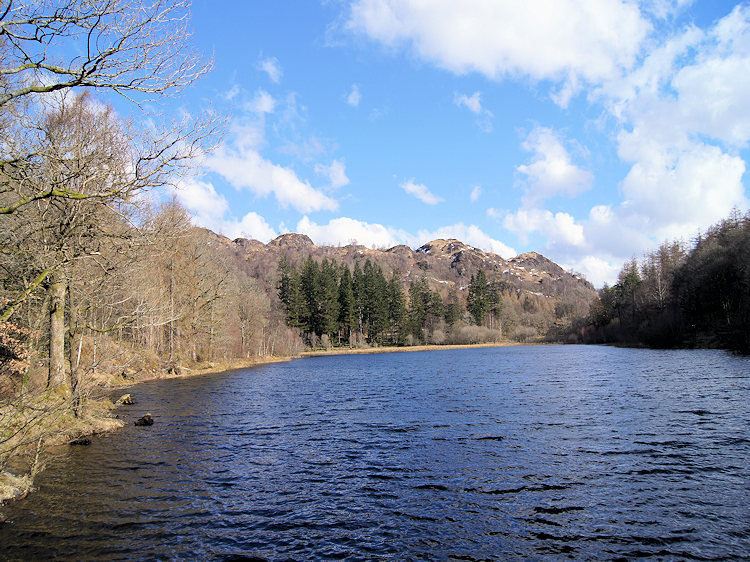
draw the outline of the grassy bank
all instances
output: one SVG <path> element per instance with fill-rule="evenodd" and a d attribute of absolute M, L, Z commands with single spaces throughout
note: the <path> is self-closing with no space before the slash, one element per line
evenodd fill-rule
<path fill-rule="evenodd" d="M 447 350 L 454 349 L 467 349 L 486 348 L 503 347 L 523 345 L 530 345 L 513 342 L 498 342 L 496 343 L 464 344 L 436 345 L 396 346 L 392 346 L 365 348 L 333 348 L 326 350 L 317 350 L 302 352 L 299 357 L 309 357 L 339 355 L 366 354 L 389 353 L 397 353 L 427 351 Z"/>

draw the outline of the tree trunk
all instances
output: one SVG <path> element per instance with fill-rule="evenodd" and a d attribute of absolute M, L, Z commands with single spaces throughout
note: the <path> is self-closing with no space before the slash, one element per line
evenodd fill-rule
<path fill-rule="evenodd" d="M 171 364 L 174 360 L 174 339 L 175 335 L 174 316 L 174 265 L 173 261 L 170 261 L 169 269 L 170 271 L 170 283 L 169 287 L 170 303 L 169 335 L 169 361 Z"/>
<path fill-rule="evenodd" d="M 82 344 L 82 335 L 78 331 L 78 322 L 75 304 L 73 300 L 73 292 L 68 288 L 69 314 L 69 324 L 68 328 L 69 348 L 69 362 L 70 382 L 72 397 L 72 406 L 75 416 L 78 417 L 81 413 L 81 391 L 78 368 L 80 361 L 80 356 Z"/>
<path fill-rule="evenodd" d="M 64 349 L 65 339 L 65 307 L 66 285 L 63 279 L 55 278 L 51 283 L 49 288 L 50 302 L 49 314 L 50 318 L 49 367 L 48 388 L 64 388 L 68 386 L 65 369 L 65 353 Z"/>

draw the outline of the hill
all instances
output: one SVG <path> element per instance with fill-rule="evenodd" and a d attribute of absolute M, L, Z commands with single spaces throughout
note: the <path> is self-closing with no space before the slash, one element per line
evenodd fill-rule
<path fill-rule="evenodd" d="M 293 267 L 300 268 L 308 256 L 319 262 L 324 259 L 345 265 L 351 270 L 358 264 L 362 268 L 367 261 L 380 268 L 387 280 L 395 274 L 403 290 L 407 292 L 412 282 L 424 280 L 445 301 L 454 292 L 465 309 L 470 281 L 481 270 L 502 296 L 505 307 L 504 330 L 508 336 L 538 337 L 546 335 L 553 326 L 561 327 L 570 321 L 573 316 L 583 316 L 587 313 L 589 304 L 597 295 L 593 286 L 581 276 L 569 272 L 539 253 L 530 251 L 508 259 L 466 244 L 456 239 L 435 239 L 414 250 L 407 246 L 400 245 L 385 249 L 374 249 L 355 244 L 343 246 L 317 246 L 307 235 L 294 233 L 284 234 L 265 244 L 259 241 L 240 238 L 232 240 L 211 232 L 210 237 L 244 263 L 244 267 L 277 306 L 276 286 L 279 278 L 278 265 L 283 256 Z"/>

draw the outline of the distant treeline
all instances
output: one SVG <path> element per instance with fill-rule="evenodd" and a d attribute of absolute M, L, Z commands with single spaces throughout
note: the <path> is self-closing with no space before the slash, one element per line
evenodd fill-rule
<path fill-rule="evenodd" d="M 750 352 L 750 213 L 742 215 L 735 210 L 730 217 L 709 228 L 707 232 L 698 236 L 689 251 L 682 242 L 663 243 L 657 250 L 646 255 L 640 263 L 635 258 L 624 265 L 616 284 L 611 287 L 605 286 L 599 293 L 599 299 L 591 306 L 588 317 L 576 323 L 584 342 L 639 344 L 655 347 L 718 347 L 745 353 Z"/>
<path fill-rule="evenodd" d="M 282 257 L 279 264 L 278 295 L 283 307 L 287 325 L 299 331 L 312 347 L 336 345 L 360 346 L 365 345 L 412 345 L 422 343 L 467 343 L 467 339 L 473 341 L 495 341 L 501 339 L 500 320 L 503 304 L 497 284 L 489 284 L 483 270 L 471 278 L 465 308 L 455 289 L 451 289 L 444 300 L 438 291 L 431 288 L 424 276 L 410 281 L 407 294 L 403 290 L 399 271 L 387 279 L 380 266 L 367 260 L 362 268 L 357 262 L 352 271 L 345 265 L 324 258 L 319 264 L 309 255 L 298 270 Z M 474 330 L 466 330 L 469 324 L 474 325 Z"/>

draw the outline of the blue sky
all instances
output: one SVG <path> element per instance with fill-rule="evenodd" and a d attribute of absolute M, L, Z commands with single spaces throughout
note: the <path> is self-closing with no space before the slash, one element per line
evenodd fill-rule
<path fill-rule="evenodd" d="M 212 71 L 174 103 L 194 113 L 208 106 L 228 117 L 227 132 L 214 153 L 208 154 L 176 193 L 200 224 L 233 238 L 240 236 L 267 241 L 284 232 L 304 232 L 318 245 L 357 243 L 383 248 L 403 243 L 416 247 L 434 238 L 455 238 L 506 257 L 537 250 L 569 269 L 581 272 L 597 286 L 614 281 L 623 262 L 675 237 L 690 240 L 699 231 L 728 215 L 733 206 L 746 211 L 750 130 L 750 4 L 718 1 L 652 0 L 543 1 L 419 0 L 291 1 L 257 0 L 250 2 L 196 1 L 191 11 L 195 47 L 215 62 Z"/>

